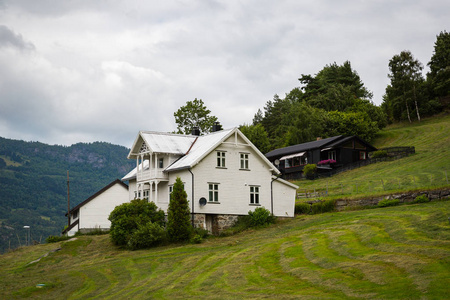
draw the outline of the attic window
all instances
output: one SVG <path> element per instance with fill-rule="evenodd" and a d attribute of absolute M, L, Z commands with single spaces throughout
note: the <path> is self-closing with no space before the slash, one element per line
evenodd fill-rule
<path fill-rule="evenodd" d="M 148 152 L 148 148 L 145 142 L 143 142 L 143 144 L 141 146 L 139 153 L 144 153 Z"/>

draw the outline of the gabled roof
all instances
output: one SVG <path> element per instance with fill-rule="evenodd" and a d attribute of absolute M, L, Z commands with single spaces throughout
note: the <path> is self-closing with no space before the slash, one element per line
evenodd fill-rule
<path fill-rule="evenodd" d="M 179 154 L 181 155 L 187 152 L 187 151 L 192 144 L 192 142 L 198 137 L 193 135 L 184 135 L 168 133 L 145 131 L 140 131 L 136 139 L 135 140 L 128 156 L 129 159 L 133 159 L 137 157 L 144 142 L 147 148 L 147 152 L 152 153 Z"/>
<path fill-rule="evenodd" d="M 268 164 L 273 171 L 278 174 L 279 172 L 272 164 L 245 136 L 238 128 L 233 128 L 231 129 L 221 130 L 201 136 L 197 136 L 187 135 L 188 136 L 169 134 L 173 136 L 185 137 L 189 138 L 182 142 L 190 141 L 190 144 L 183 145 L 183 153 L 175 152 L 172 154 L 178 154 L 182 155 L 179 159 L 165 169 L 164 171 L 169 172 L 191 168 L 197 164 L 212 151 L 228 138 L 234 134 L 238 135 Z M 136 168 L 135 168 L 121 179 L 123 180 L 129 180 L 136 177 Z M 139 136 L 143 136 L 141 131 L 135 142 L 128 158 L 134 158 L 131 154 L 136 145 L 139 147 Z M 152 132 L 154 140 L 152 140 L 158 144 L 162 143 L 157 140 L 158 133 Z M 172 140 L 176 143 L 179 143 L 181 139 L 176 138 Z M 148 144 L 149 148 L 155 149 L 158 147 Z M 162 137 L 167 134 L 161 134 Z M 164 153 L 171 153 L 169 152 L 161 152 Z"/>
<path fill-rule="evenodd" d="M 183 157 L 182 157 L 167 168 L 166 171 L 171 171 L 193 167 L 195 165 L 204 157 L 217 147 L 221 143 L 237 130 L 237 128 L 231 128 L 233 129 L 222 130 L 211 133 L 206 135 L 200 136 L 196 139 Z"/>
<path fill-rule="evenodd" d="M 128 185 L 118 179 L 115 180 L 85 200 L 74 207 L 70 210 L 70 213 L 72 213 L 80 208 L 86 204 L 91 201 L 104 192 L 116 184 L 118 184 L 122 186 L 128 190 Z M 67 216 L 67 212 L 65 215 Z"/>
<path fill-rule="evenodd" d="M 272 159 L 277 158 L 291 154 L 303 152 L 310 150 L 317 149 L 330 149 L 335 148 L 348 141 L 354 139 L 358 140 L 360 143 L 365 145 L 371 152 L 377 149 L 357 136 L 353 135 L 354 136 L 346 136 L 340 135 L 338 136 L 332 137 L 310 142 L 304 143 L 283 148 L 276 149 L 267 153 L 266 156 L 267 158 Z"/>
<path fill-rule="evenodd" d="M 333 137 L 317 140 L 319 141 L 314 141 L 295 145 L 283 148 L 276 149 L 267 153 L 265 156 L 270 159 L 270 158 L 275 157 L 282 156 L 293 153 L 302 152 L 309 150 L 310 150 L 323 147 L 326 145 L 342 138 L 342 134 L 338 136 Z"/>

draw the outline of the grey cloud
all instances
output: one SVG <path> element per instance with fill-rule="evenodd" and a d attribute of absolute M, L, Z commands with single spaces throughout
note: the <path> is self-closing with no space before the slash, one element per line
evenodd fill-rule
<path fill-rule="evenodd" d="M 12 47 L 17 48 L 21 50 L 34 50 L 35 46 L 31 43 L 27 42 L 23 39 L 22 35 L 14 33 L 11 29 L 4 25 L 0 25 L 0 48 L 5 47 Z"/>

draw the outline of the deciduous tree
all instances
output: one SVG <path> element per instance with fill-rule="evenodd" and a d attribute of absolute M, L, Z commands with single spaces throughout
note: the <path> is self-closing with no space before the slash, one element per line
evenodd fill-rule
<path fill-rule="evenodd" d="M 394 110 L 400 110 L 393 113 L 394 116 L 398 116 L 405 113 L 410 123 L 411 121 L 410 106 L 414 105 L 418 120 L 420 121 L 420 116 L 418 102 L 418 90 L 420 90 L 423 85 L 424 80 L 421 72 L 423 68 L 423 66 L 418 60 L 414 58 L 410 51 L 403 51 L 399 54 L 394 56 L 389 62 L 390 73 L 388 75 L 391 81 L 389 86 L 386 89 L 386 95 L 385 100 L 391 102 L 391 105 L 385 106 L 393 109 Z M 401 110 L 404 113 L 400 113 Z"/>
<path fill-rule="evenodd" d="M 268 153 L 271 149 L 268 135 L 263 126 L 259 123 L 255 125 L 245 125 L 245 124 L 239 127 L 239 128 L 244 135 L 263 153 Z"/>
<path fill-rule="evenodd" d="M 213 125 L 217 120 L 217 117 L 210 115 L 211 111 L 206 107 L 201 99 L 196 98 L 192 101 L 187 101 L 186 105 L 181 107 L 174 113 L 175 121 L 177 125 L 177 133 L 182 134 L 190 134 L 194 127 L 198 127 L 201 133 L 202 134 L 210 132 Z"/>

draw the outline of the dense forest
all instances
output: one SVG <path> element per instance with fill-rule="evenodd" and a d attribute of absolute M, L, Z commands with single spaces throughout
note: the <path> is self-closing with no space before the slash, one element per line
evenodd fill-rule
<path fill-rule="evenodd" d="M 259 109 L 254 116 L 252 123 L 243 125 L 239 128 L 261 151 L 265 153 L 276 148 L 284 147 L 314 140 L 318 137 L 324 138 L 339 135 L 357 135 L 369 142 L 374 138 L 377 132 L 389 123 L 406 120 L 410 122 L 420 121 L 421 116 L 431 116 L 449 107 L 450 93 L 450 33 L 443 31 L 436 38 L 433 55 L 427 65 L 430 69 L 425 78 L 422 73 L 423 69 L 423 64 L 415 58 L 411 52 L 406 50 L 394 55 L 388 63 L 389 69 L 388 77 L 391 83 L 387 86 L 381 107 L 375 105 L 372 101 L 372 95 L 348 60 L 339 66 L 336 62 L 327 65 L 315 75 L 301 74 L 299 81 L 300 85 L 295 87 L 282 98 L 278 95 L 274 96 L 272 100 L 267 101 L 263 109 Z"/>
<path fill-rule="evenodd" d="M 52 146 L 37 142 L 29 142 L 0 138 L 0 253 L 25 244 L 25 237 L 27 233 L 22 226 L 30 226 L 32 241 L 43 242 L 50 235 L 59 235 L 68 221 L 64 215 L 67 211 L 67 171 L 69 171 L 70 179 L 70 198 L 72 208 L 114 180 L 123 176 L 133 168 L 135 163 L 127 159 L 129 149 L 124 147 L 100 142 L 75 144 L 69 147 L 65 146 Z"/>

